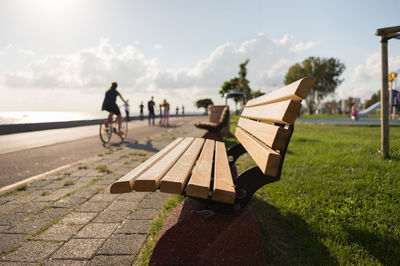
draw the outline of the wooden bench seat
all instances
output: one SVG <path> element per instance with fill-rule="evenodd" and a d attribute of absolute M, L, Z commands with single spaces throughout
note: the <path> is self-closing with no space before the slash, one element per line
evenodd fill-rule
<path fill-rule="evenodd" d="M 202 138 L 178 138 L 146 161 L 112 184 L 110 193 L 121 193 L 134 191 L 154 191 L 158 189 L 162 192 L 177 194 L 203 199 L 231 204 L 237 203 L 247 203 L 258 188 L 266 184 L 279 180 L 286 152 L 293 130 L 293 125 L 301 109 L 300 101 L 308 95 L 313 82 L 312 78 L 307 77 L 297 81 L 283 88 L 257 98 L 248 101 L 240 117 L 235 135 L 239 142 L 227 150 L 223 142 Z M 235 165 L 236 160 L 246 152 L 251 156 L 257 166 L 248 170 L 237 177 Z"/>

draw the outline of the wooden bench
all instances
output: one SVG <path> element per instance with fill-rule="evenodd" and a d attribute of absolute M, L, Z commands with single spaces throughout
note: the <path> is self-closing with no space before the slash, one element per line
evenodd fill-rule
<path fill-rule="evenodd" d="M 221 140 L 223 135 L 228 135 L 229 133 L 229 129 L 226 129 L 227 125 L 229 128 L 229 119 L 230 117 L 229 106 L 225 105 L 227 106 L 209 106 L 209 112 L 216 112 L 219 109 L 223 109 L 219 112 L 219 115 L 216 119 L 213 113 L 209 114 L 210 118 L 209 116 L 210 121 L 208 122 L 200 122 L 195 124 L 196 127 L 207 130 L 207 132 L 202 137 L 208 139 Z"/>
<path fill-rule="evenodd" d="M 231 204 L 239 203 L 246 204 L 257 190 L 264 185 L 279 180 L 287 148 L 294 129 L 294 123 L 301 109 L 301 100 L 307 96 L 313 83 L 313 78 L 306 77 L 278 90 L 248 101 L 240 117 L 235 135 L 239 142 L 226 150 L 225 143 L 208 139 L 187 137 L 177 139 L 117 181 L 113 183 L 110 189 L 111 193 L 121 193 L 134 191 L 154 191 L 158 189 L 162 192 L 186 195 L 190 197 Z M 257 165 L 237 176 L 235 165 L 236 160 L 247 151 Z"/>

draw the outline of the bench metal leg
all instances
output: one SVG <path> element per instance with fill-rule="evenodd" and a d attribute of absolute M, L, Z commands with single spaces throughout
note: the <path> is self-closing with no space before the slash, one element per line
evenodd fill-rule
<path fill-rule="evenodd" d="M 242 206 L 247 204 L 251 199 L 256 191 L 263 186 L 270 183 L 281 180 L 277 177 L 268 176 L 263 174 L 259 167 L 256 166 L 244 172 L 236 178 L 235 177 L 234 182 L 236 189 L 236 202 L 241 204 Z"/>

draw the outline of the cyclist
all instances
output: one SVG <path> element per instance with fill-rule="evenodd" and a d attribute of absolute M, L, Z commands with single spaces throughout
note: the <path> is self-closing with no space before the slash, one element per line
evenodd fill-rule
<path fill-rule="evenodd" d="M 122 132 L 121 131 L 122 117 L 118 106 L 116 103 L 116 99 L 118 95 L 127 106 L 128 102 L 124 100 L 122 96 L 116 89 L 119 85 L 115 82 L 112 82 L 110 87 L 105 94 L 105 97 L 102 106 L 102 110 L 105 110 L 109 112 L 109 117 L 108 115 L 108 119 L 104 120 L 107 127 L 111 122 L 112 124 L 112 118 L 114 114 L 117 115 L 118 130 L 117 135 L 121 136 L 124 133 Z"/>

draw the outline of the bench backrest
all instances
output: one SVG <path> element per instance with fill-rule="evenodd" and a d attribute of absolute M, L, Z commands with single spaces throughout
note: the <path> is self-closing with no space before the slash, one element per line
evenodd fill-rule
<path fill-rule="evenodd" d="M 257 164 L 261 171 L 266 175 L 275 177 L 279 176 L 283 158 L 282 151 L 286 151 L 287 146 L 290 139 L 291 133 L 289 126 L 293 125 L 301 109 L 301 102 L 310 92 L 313 81 L 312 77 L 306 77 L 280 89 L 248 101 L 244 109 L 238 122 L 238 126 L 235 133 L 235 136 Z"/>

